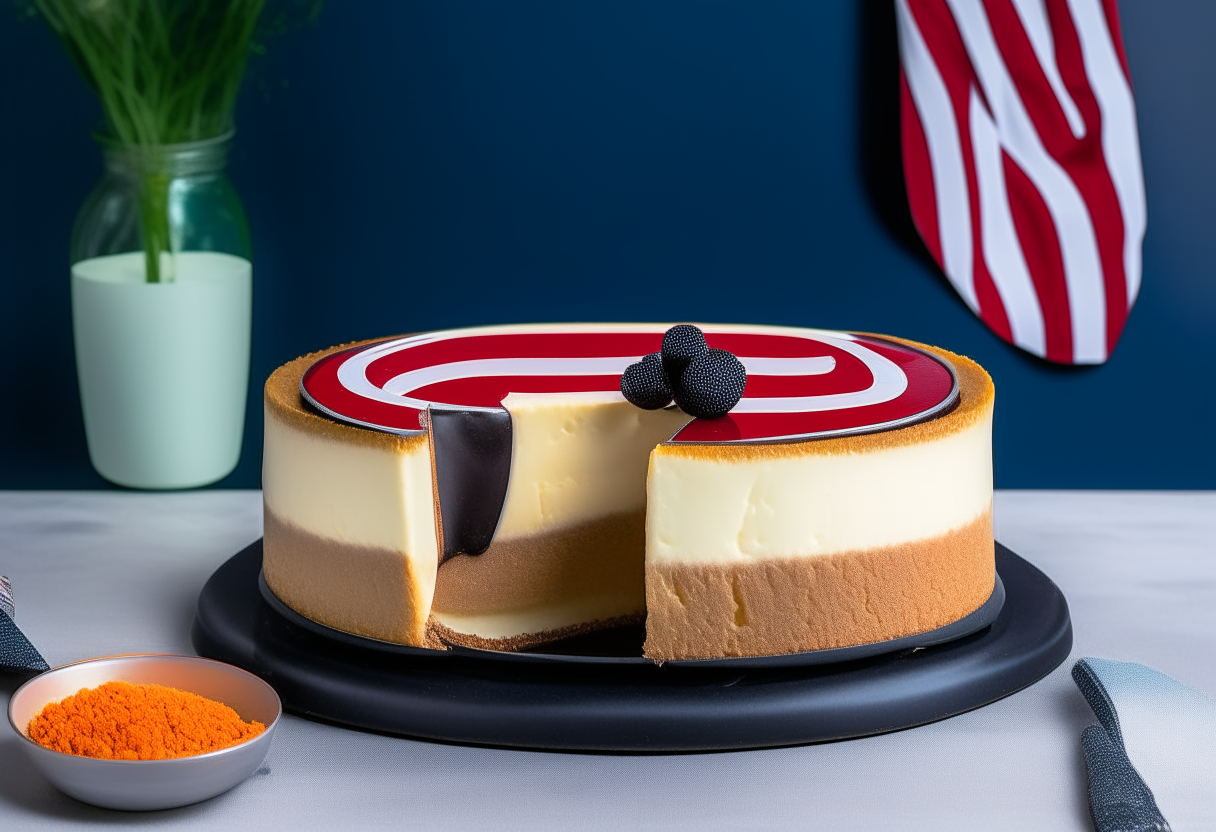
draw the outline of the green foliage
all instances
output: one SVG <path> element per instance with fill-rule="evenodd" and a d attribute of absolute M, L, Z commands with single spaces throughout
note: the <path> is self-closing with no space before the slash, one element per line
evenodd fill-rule
<path fill-rule="evenodd" d="M 266 0 L 30 0 L 40 15 L 50 26 L 101 103 L 111 140 L 127 145 L 150 146 L 177 144 L 214 138 L 231 130 L 234 108 L 255 31 Z M 162 253 L 172 252 L 168 204 L 169 178 L 157 170 L 143 171 L 139 182 L 140 220 L 148 282 L 160 282 Z"/>
<path fill-rule="evenodd" d="M 36 9 L 52 28 L 86 80 L 99 97 L 112 137 L 124 144 L 150 145 L 173 144 L 212 138 L 231 130 L 233 111 L 254 33 L 266 0 L 33 0 Z"/>

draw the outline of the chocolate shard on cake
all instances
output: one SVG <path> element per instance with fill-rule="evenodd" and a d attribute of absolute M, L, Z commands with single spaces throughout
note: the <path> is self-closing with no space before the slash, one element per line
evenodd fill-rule
<path fill-rule="evenodd" d="M 510 476 L 512 452 L 512 426 L 510 414 L 503 410 L 471 410 L 429 407 L 426 418 L 438 520 L 436 530 L 441 564 L 455 555 L 480 555 L 489 548 L 501 516 Z"/>

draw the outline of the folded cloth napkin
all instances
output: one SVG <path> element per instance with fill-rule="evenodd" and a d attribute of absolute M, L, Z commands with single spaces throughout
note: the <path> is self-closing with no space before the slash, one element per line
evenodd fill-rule
<path fill-rule="evenodd" d="M 1216 700 L 1142 664 L 1084 657 L 1072 669 L 1073 678 L 1100 722 L 1084 730 L 1081 744 L 1088 769 L 1091 816 L 1098 832 L 1179 832 L 1216 829 Z"/>
<path fill-rule="evenodd" d="M 28 673 L 49 670 L 48 664 L 15 624 L 15 607 L 11 584 L 6 577 L 0 575 L 0 671 L 23 672 Z"/>

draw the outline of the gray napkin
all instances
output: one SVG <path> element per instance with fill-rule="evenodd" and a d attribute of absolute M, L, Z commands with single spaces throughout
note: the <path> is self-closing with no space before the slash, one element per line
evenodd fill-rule
<path fill-rule="evenodd" d="M 1072 677 L 1092 708 L 1099 723 L 1084 729 L 1081 743 L 1089 775 L 1089 796 L 1092 819 L 1098 832 L 1178 832 L 1216 828 L 1216 700 L 1142 664 L 1085 657 L 1073 667 Z"/>
<path fill-rule="evenodd" d="M 0 576 L 0 671 L 30 673 L 45 671 L 49 669 L 48 664 L 15 624 L 15 604 L 11 585 L 7 577 Z"/>

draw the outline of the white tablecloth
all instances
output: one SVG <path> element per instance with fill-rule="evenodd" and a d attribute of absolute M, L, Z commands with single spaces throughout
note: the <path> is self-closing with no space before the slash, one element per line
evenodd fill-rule
<path fill-rule="evenodd" d="M 1090 830 L 1079 734 L 1094 718 L 1068 676 L 1071 660 L 1037 685 L 993 705 L 928 726 L 872 738 L 797 748 L 712 754 L 661 756 L 555 754 L 445 745 L 351 731 L 286 715 L 263 771 L 229 793 L 193 807 L 145 815 L 126 815 L 85 806 L 59 794 L 27 765 L 12 731 L 0 727 L 0 830 L 122 823 L 202 828 L 385 827 L 400 829 L 777 829 Z M 0 492 L 0 571 L 13 579 L 19 624 L 52 666 L 91 657 L 130 652 L 192 653 L 189 636 L 197 593 L 214 568 L 260 534 L 260 500 L 257 491 L 214 491 L 183 494 Z M 1002 492 L 997 495 L 997 538 L 1051 576 L 1069 599 L 1075 632 L 1074 658 L 1085 655 L 1141 661 L 1211 695 L 1216 686 L 1216 493 Z M 17 682 L 0 675 L 0 700 L 5 704 Z M 1209 809 L 1216 829 L 1216 785 Z"/>

